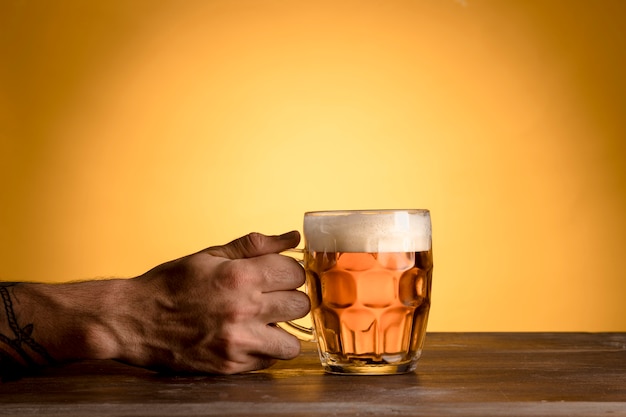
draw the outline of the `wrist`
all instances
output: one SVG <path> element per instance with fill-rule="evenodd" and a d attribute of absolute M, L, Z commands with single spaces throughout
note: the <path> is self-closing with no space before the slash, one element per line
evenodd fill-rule
<path fill-rule="evenodd" d="M 60 284 L 22 284 L 12 287 L 17 321 L 21 327 L 32 325 L 32 338 L 57 362 L 65 362 L 84 359 L 109 359 L 118 357 L 120 347 L 116 319 L 123 302 L 127 280 L 116 279 Z"/>

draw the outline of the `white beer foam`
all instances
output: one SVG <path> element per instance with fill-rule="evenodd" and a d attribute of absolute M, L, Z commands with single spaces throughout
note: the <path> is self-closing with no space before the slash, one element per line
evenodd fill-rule
<path fill-rule="evenodd" d="M 308 250 L 318 252 L 415 252 L 426 251 L 431 248 L 431 228 L 430 215 L 427 210 L 407 211 L 371 211 L 312 213 L 304 216 L 304 233 Z"/>

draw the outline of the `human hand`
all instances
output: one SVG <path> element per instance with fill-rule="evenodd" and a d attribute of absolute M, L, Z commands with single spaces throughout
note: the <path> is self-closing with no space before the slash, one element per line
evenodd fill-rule
<path fill-rule="evenodd" d="M 279 253 L 297 245 L 300 239 L 299 232 L 291 232 L 280 236 L 268 236 L 252 233 L 223 246 L 212 247 L 199 252 L 161 265 L 134 279 L 128 280 L 129 288 L 114 324 L 116 339 L 115 358 L 130 364 L 160 370 L 230 374 L 266 368 L 279 359 L 291 359 L 299 355 L 300 345 L 296 338 L 273 324 L 302 317 L 311 309 L 307 295 L 297 290 L 305 281 L 304 270 L 295 260 Z"/>

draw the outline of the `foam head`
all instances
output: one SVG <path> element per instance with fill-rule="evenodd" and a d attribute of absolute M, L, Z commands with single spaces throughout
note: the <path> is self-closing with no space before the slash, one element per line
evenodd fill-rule
<path fill-rule="evenodd" d="M 304 219 L 304 234 L 308 250 L 314 252 L 415 252 L 426 251 L 431 248 L 431 229 L 430 214 L 428 210 L 382 210 L 378 211 L 346 211 L 314 212 L 306 213 Z"/>

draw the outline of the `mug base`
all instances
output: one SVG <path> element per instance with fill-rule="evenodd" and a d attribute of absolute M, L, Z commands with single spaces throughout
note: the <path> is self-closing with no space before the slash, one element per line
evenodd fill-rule
<path fill-rule="evenodd" d="M 383 361 L 377 361 L 364 357 L 351 357 L 347 358 L 326 353 L 320 355 L 322 364 L 324 371 L 331 374 L 348 375 L 391 375 L 404 374 L 412 372 L 416 369 L 418 360 L 421 355 L 419 353 L 413 358 L 409 360 L 401 361 L 390 363 Z"/>

